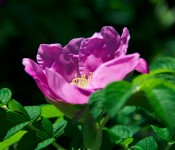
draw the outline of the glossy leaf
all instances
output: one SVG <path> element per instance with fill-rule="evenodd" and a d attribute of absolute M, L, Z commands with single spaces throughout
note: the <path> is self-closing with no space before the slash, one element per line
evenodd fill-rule
<path fill-rule="evenodd" d="M 91 113 L 94 118 L 95 119 L 99 118 L 98 117 L 102 112 L 104 108 L 103 104 L 104 100 L 104 94 L 103 90 L 98 90 L 100 91 L 97 91 L 90 96 L 89 101 L 89 105 Z"/>
<path fill-rule="evenodd" d="M 146 88 L 144 89 L 146 93 L 149 103 L 154 111 L 157 117 L 161 119 L 161 121 L 167 125 L 169 127 L 174 130 L 175 128 L 175 124 L 172 124 L 172 122 L 175 122 L 175 102 L 174 98 L 175 94 L 175 90 L 169 87 L 168 87 L 161 85 L 152 89 Z"/>
<path fill-rule="evenodd" d="M 8 104 L 8 108 L 12 111 L 16 111 L 21 113 L 27 117 L 29 117 L 27 112 L 21 104 L 15 100 L 12 99 Z"/>
<path fill-rule="evenodd" d="M 5 105 L 10 101 L 11 97 L 12 94 L 10 90 L 6 88 L 4 88 L 0 90 L 0 106 L 3 105 Z"/>
<path fill-rule="evenodd" d="M 137 144 L 133 146 L 134 150 L 157 150 L 158 149 L 157 144 L 154 138 L 152 137 L 147 137 L 143 139 L 137 143 L 135 143 Z"/>
<path fill-rule="evenodd" d="M 169 130 L 166 128 L 162 128 L 155 126 L 151 125 L 152 128 L 157 135 L 161 138 L 167 141 L 169 141 L 171 137 L 171 135 L 170 130 Z"/>
<path fill-rule="evenodd" d="M 4 140 L 12 136 L 18 132 L 22 129 L 29 124 L 29 123 L 28 119 L 24 116 L 16 112 L 3 112 L 5 113 L 1 113 L 0 132 L 1 130 L 0 135 L 0 139 Z"/>
<path fill-rule="evenodd" d="M 27 112 L 29 116 L 30 121 L 31 120 L 35 120 L 40 117 L 41 113 L 41 110 L 39 106 L 25 106 L 24 108 Z"/>
<path fill-rule="evenodd" d="M 106 87 L 104 91 L 105 95 L 105 99 L 104 104 L 103 104 L 106 110 L 110 113 L 111 117 L 114 117 L 121 109 L 126 103 L 129 99 L 133 93 L 134 91 L 131 84 L 129 82 L 123 81 L 117 81 L 119 82 L 115 82 L 110 84 Z"/>
<path fill-rule="evenodd" d="M 39 150 L 44 148 L 53 143 L 55 140 L 54 138 L 51 138 L 47 139 L 39 143 L 38 142 L 38 146 L 34 149 L 36 150 Z"/>
<path fill-rule="evenodd" d="M 60 136 L 61 134 L 61 132 L 62 134 L 67 124 L 67 121 L 63 120 L 62 120 L 54 124 L 53 125 L 53 130 L 55 139 L 56 138 Z"/>
<path fill-rule="evenodd" d="M 152 69 L 150 70 L 164 69 L 166 69 L 175 70 L 175 59 L 171 57 L 164 57 L 159 59 L 158 59 L 152 64 L 150 68 Z"/>
<path fill-rule="evenodd" d="M 53 127 L 50 121 L 46 118 L 42 117 L 41 119 L 42 125 L 46 133 L 51 137 L 53 136 Z"/>

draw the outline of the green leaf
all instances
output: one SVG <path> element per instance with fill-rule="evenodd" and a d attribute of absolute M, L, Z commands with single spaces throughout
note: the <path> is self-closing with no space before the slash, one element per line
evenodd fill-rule
<path fill-rule="evenodd" d="M 35 120 L 40 117 L 41 113 L 41 110 L 39 106 L 25 106 L 24 108 L 27 112 L 29 116 L 29 119 L 32 120 L 30 121 Z"/>
<path fill-rule="evenodd" d="M 175 70 L 175 59 L 171 57 L 162 57 L 164 58 L 157 59 L 150 67 L 151 70 L 164 69 L 166 69 Z"/>
<path fill-rule="evenodd" d="M 64 114 L 53 105 L 51 104 L 43 104 L 45 105 L 40 105 L 41 111 L 42 111 L 41 116 L 45 117 L 46 118 L 52 118 L 64 116 L 62 115 Z"/>
<path fill-rule="evenodd" d="M 13 127 L 9 130 L 8 131 L 5 137 L 4 136 L 4 140 L 7 139 L 13 135 L 18 132 L 22 129 L 27 125 L 28 125 L 29 122 L 25 122 L 20 124 L 19 124 Z"/>
<path fill-rule="evenodd" d="M 103 129 L 103 134 L 105 134 L 105 136 L 106 137 L 102 138 L 103 142 L 107 142 L 103 140 L 105 139 L 103 138 L 109 138 L 110 139 L 110 143 L 114 143 L 117 144 L 121 142 L 122 140 L 115 132 L 111 131 L 112 130 L 105 127 Z M 106 135 L 106 133 L 107 133 L 107 134 Z"/>
<path fill-rule="evenodd" d="M 53 143 L 55 140 L 54 138 L 51 138 L 47 139 L 39 143 L 38 142 L 38 146 L 34 149 L 36 150 L 39 150 L 44 148 Z"/>
<path fill-rule="evenodd" d="M 0 90 L 0 106 L 3 105 L 5 105 L 10 101 L 11 97 L 12 94 L 10 90 L 6 88 L 4 88 Z"/>
<path fill-rule="evenodd" d="M 124 139 L 132 137 L 132 133 L 130 131 L 127 126 L 119 125 L 115 125 L 117 126 L 112 127 L 110 130 L 119 137 L 121 138 L 119 139 Z"/>
<path fill-rule="evenodd" d="M 151 126 L 156 134 L 161 138 L 165 140 L 165 141 L 169 141 L 171 137 L 171 135 L 170 131 L 166 128 L 162 128 L 155 126 L 151 125 Z"/>
<path fill-rule="evenodd" d="M 83 142 L 86 148 L 89 149 L 98 149 L 100 148 L 101 138 L 102 134 L 101 136 L 98 136 L 98 139 L 97 139 L 97 135 L 98 133 L 96 132 L 99 132 L 100 135 L 100 131 L 98 131 L 97 130 L 95 122 L 93 119 L 94 118 L 89 118 L 91 117 L 87 118 L 86 117 L 86 122 L 83 123 Z M 96 139 L 97 140 L 99 140 L 98 144 L 96 143 Z"/>
<path fill-rule="evenodd" d="M 27 125 L 28 125 L 29 122 L 26 117 L 16 112 L 3 112 L 5 113 L 1 113 L 0 129 L 1 133 L 0 131 L 0 139 L 4 140 L 10 137 L 15 134 L 22 129 Z"/>
<path fill-rule="evenodd" d="M 54 137 L 57 138 L 58 138 L 64 130 L 67 125 L 67 121 L 63 120 L 62 120 L 58 122 L 54 124 L 53 123 L 53 127 Z"/>
<path fill-rule="evenodd" d="M 35 132 L 31 131 L 29 132 L 28 132 L 25 134 L 24 135 L 20 140 L 17 145 L 17 148 L 15 149 L 20 150 L 34 150 L 38 145 L 38 140 Z"/>
<path fill-rule="evenodd" d="M 23 130 L 20 131 L 9 138 L 5 140 L 2 142 L 0 142 L 0 148 L 3 149 L 4 149 L 10 146 L 19 141 L 26 132 L 27 131 L 21 131 Z"/>
<path fill-rule="evenodd" d="M 134 92 L 134 88 L 133 90 L 132 86 L 129 82 L 123 81 L 117 81 L 119 82 L 115 82 L 110 84 L 104 89 L 105 95 L 105 99 L 104 104 L 103 104 L 107 111 L 110 113 L 111 117 L 114 117 L 121 109 L 126 103 Z"/>
<path fill-rule="evenodd" d="M 21 113 L 27 117 L 28 119 L 29 117 L 27 112 L 21 104 L 15 100 L 12 99 L 8 104 L 8 108 L 12 111 L 16 111 Z"/>
<path fill-rule="evenodd" d="M 53 136 L 53 127 L 50 121 L 46 118 L 42 117 L 41 120 L 43 127 L 46 133 L 51 137 Z"/>
<path fill-rule="evenodd" d="M 143 85 L 141 84 L 148 82 L 146 81 L 153 78 L 154 80 L 156 78 L 157 80 L 157 76 L 163 74 L 169 74 L 174 76 L 175 75 L 175 71 L 174 70 L 166 69 L 159 69 L 157 70 L 151 71 L 150 74 L 144 74 L 137 76 L 139 77 L 134 78 L 133 82 L 132 82 L 135 87 L 136 85 L 139 90 L 140 86 L 141 85 Z"/>
<path fill-rule="evenodd" d="M 122 147 L 126 147 L 127 149 L 128 145 L 129 145 L 135 140 L 132 138 L 127 138 L 121 142 L 120 145 L 122 145 Z"/>
<path fill-rule="evenodd" d="M 22 137 L 18 143 L 17 148 L 17 150 L 36 150 L 36 149 L 38 150 L 46 147 L 55 141 L 56 140 L 52 137 L 48 137 L 50 136 L 46 133 L 42 131 L 31 131 L 29 132 L 28 132 Z"/>
<path fill-rule="evenodd" d="M 154 138 L 150 136 L 151 137 L 147 137 L 138 142 L 137 144 L 133 146 L 134 150 L 157 150 L 158 149 L 157 144 Z"/>
<path fill-rule="evenodd" d="M 89 99 L 89 105 L 90 111 L 92 115 L 94 118 L 95 119 L 97 119 L 102 112 L 104 108 L 103 106 L 104 98 L 104 94 L 103 90 L 99 90 L 99 91 L 94 92 L 96 93 L 91 94 L 90 98 Z"/>
<path fill-rule="evenodd" d="M 171 123 L 174 122 L 175 122 L 175 103 L 174 98 L 175 94 L 175 90 L 163 85 L 160 85 L 155 87 L 151 89 L 150 89 L 147 87 L 144 88 L 144 90 L 146 93 L 149 103 L 154 111 L 157 117 L 164 123 L 169 127 L 172 129 L 175 129 L 175 124 Z"/>

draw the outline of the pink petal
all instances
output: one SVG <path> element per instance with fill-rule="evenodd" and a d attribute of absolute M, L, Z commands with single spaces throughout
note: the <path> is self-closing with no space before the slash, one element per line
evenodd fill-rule
<path fill-rule="evenodd" d="M 97 68 L 97 69 L 93 74 L 92 78 L 89 84 L 89 88 L 99 89 L 103 88 L 108 84 L 114 81 L 122 80 L 127 74 L 134 70 L 137 65 L 139 61 L 139 56 L 141 56 L 137 53 L 134 54 L 122 56 L 118 58 L 116 58 L 110 61 L 103 64 Z"/>
<path fill-rule="evenodd" d="M 139 62 L 135 69 L 136 70 L 139 72 L 146 74 L 150 72 L 149 67 L 146 61 L 142 58 L 141 59 L 140 57 Z"/>
<path fill-rule="evenodd" d="M 64 101 L 62 102 L 73 104 L 84 104 L 88 103 L 88 96 L 92 93 L 87 90 L 77 88 L 77 87 L 72 85 L 69 83 L 62 77 L 57 73 L 50 69 L 47 69 L 45 70 L 48 82 L 48 84 L 51 89 L 55 94 L 56 92 L 57 97 L 59 97 Z"/>
<path fill-rule="evenodd" d="M 53 65 L 57 60 L 58 58 L 59 60 L 61 53 L 62 55 L 62 46 L 59 44 L 41 44 L 39 47 L 37 56 L 37 60 L 38 64 L 42 67 L 43 71 L 47 66 L 47 68 L 51 68 Z"/>
<path fill-rule="evenodd" d="M 85 39 L 82 43 L 80 47 L 80 51 L 79 58 L 80 58 L 79 62 L 79 66 L 80 74 L 87 74 L 90 72 L 94 72 L 98 67 L 99 66 L 105 62 L 106 62 L 114 58 L 115 55 L 114 54 L 118 49 L 120 45 L 120 37 L 116 30 L 112 27 L 108 26 L 102 28 L 100 33 L 95 33 L 92 37 Z"/>
<path fill-rule="evenodd" d="M 33 60 L 26 58 L 23 59 L 23 64 L 25 67 L 25 71 L 34 78 L 38 86 L 42 92 L 45 96 L 46 97 L 53 100 L 56 99 L 58 99 L 58 97 L 50 90 L 48 86 L 46 77 L 39 65 L 34 62 Z"/>
<path fill-rule="evenodd" d="M 38 51 L 37 58 L 38 64 L 41 66 L 44 71 L 46 67 L 47 68 L 51 68 L 54 71 L 58 73 L 62 76 L 69 82 L 73 79 L 75 74 L 79 74 L 78 66 L 78 57 L 77 60 L 71 56 L 71 53 L 68 53 L 64 50 L 69 49 L 71 48 L 69 48 L 70 42 L 67 47 L 69 47 L 63 49 L 60 44 L 41 44 Z M 74 43 L 76 43 L 75 41 Z"/>
<path fill-rule="evenodd" d="M 121 41 L 119 49 L 116 51 L 115 56 L 116 57 L 120 57 L 118 56 L 125 55 L 126 54 L 129 42 L 130 36 L 128 29 L 125 27 L 123 30 L 123 32 L 121 36 Z"/>

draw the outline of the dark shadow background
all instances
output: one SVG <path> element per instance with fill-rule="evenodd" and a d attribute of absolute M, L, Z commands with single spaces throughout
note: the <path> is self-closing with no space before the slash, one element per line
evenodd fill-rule
<path fill-rule="evenodd" d="M 13 98 L 18 100 L 24 105 L 35 105 L 46 102 L 42 94 L 37 87 L 33 79 L 29 75 L 25 73 L 22 63 L 22 58 L 27 57 L 35 60 L 35 57 L 40 43 L 60 43 L 64 45 L 73 38 L 80 37 L 89 37 L 95 32 L 99 32 L 102 27 L 106 25 L 110 25 L 116 28 L 116 29 L 121 35 L 123 27 L 128 27 L 131 37 L 128 53 L 139 52 L 143 58 L 145 58 L 150 64 L 156 57 L 169 56 L 175 57 L 175 36 L 172 31 L 175 31 L 175 0 L 63 0 L 65 1 L 57 0 L 0 0 L 0 88 L 6 87 L 11 89 L 13 94 Z"/>

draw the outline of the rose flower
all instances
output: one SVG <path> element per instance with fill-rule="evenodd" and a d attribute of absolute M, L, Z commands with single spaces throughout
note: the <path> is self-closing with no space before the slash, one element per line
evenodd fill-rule
<path fill-rule="evenodd" d="M 70 41 L 67 45 L 63 47 L 59 44 L 41 44 L 39 47 L 37 57 L 37 63 L 36 63 L 30 59 L 26 58 L 23 59 L 23 63 L 25 67 L 25 71 L 30 75 L 31 75 L 46 98 L 53 103 L 58 102 L 69 104 L 87 104 L 89 96 L 95 91 L 104 88 L 108 84 L 114 81 L 123 80 L 128 74 L 134 70 L 143 73 L 149 73 L 149 69 L 147 64 L 145 60 L 141 58 L 138 53 L 130 54 L 126 54 L 130 37 L 128 29 L 124 28 L 121 37 L 118 33 L 114 28 L 109 26 L 103 27 L 99 33 L 95 33 L 92 37 L 88 38 L 76 38 Z"/>

